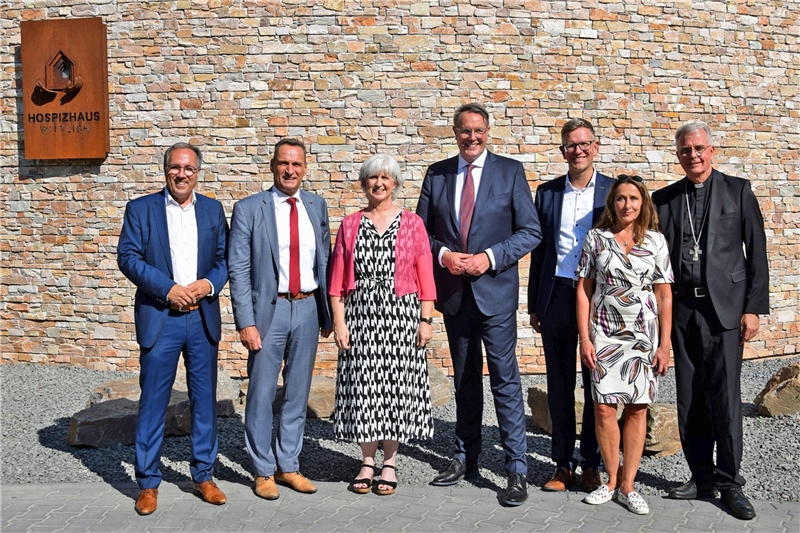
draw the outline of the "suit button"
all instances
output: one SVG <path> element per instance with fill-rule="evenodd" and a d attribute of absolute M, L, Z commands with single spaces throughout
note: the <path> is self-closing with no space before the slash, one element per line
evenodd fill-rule
<path fill-rule="evenodd" d="M 272 305 L 276 304 L 277 299 L 273 299 L 271 302 L 271 304 L 274 304 Z"/>

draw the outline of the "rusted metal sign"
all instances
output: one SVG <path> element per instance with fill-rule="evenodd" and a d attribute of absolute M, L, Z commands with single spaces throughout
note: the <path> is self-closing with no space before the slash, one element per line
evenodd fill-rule
<path fill-rule="evenodd" d="M 33 21 L 22 21 L 21 26 L 21 40 L 24 152 L 25 159 L 105 159 L 109 150 L 109 124 L 107 42 L 106 26 L 100 17 Z"/>

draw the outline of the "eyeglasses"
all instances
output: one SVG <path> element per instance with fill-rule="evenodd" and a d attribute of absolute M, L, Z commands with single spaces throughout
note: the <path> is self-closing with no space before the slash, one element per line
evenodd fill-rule
<path fill-rule="evenodd" d="M 710 146 L 704 146 L 700 145 L 698 146 L 694 146 L 681 148 L 678 152 L 681 157 L 691 157 L 694 152 L 698 157 L 702 155 Z"/>
<path fill-rule="evenodd" d="M 562 147 L 565 151 L 569 153 L 574 153 L 579 147 L 583 152 L 587 152 L 591 146 L 596 141 L 586 141 L 577 143 L 573 143 L 566 145 L 562 145 Z"/>
<path fill-rule="evenodd" d="M 458 134 L 462 137 L 467 138 L 471 137 L 473 132 L 477 138 L 482 138 L 486 135 L 488 130 L 483 128 L 475 129 L 474 130 L 467 128 L 457 130 Z"/>
<path fill-rule="evenodd" d="M 645 184 L 645 180 L 637 175 L 630 175 L 622 174 L 617 176 L 617 182 L 624 183 L 629 181 L 633 181 L 641 184 Z"/>
<path fill-rule="evenodd" d="M 199 170 L 197 168 L 190 166 L 170 165 L 167 168 L 167 173 L 173 175 L 178 175 L 182 169 L 188 178 L 192 176 Z"/>

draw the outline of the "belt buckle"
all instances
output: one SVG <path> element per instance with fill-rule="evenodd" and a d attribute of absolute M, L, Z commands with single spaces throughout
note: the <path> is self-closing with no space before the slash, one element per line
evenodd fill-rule
<path fill-rule="evenodd" d="M 706 297 L 705 290 L 705 288 L 701 287 L 694 287 L 693 290 L 694 296 L 697 298 L 702 298 Z"/>
<path fill-rule="evenodd" d="M 287 292 L 286 295 L 286 299 L 289 301 L 294 301 L 296 298 L 294 294 L 293 296 L 291 292 Z"/>

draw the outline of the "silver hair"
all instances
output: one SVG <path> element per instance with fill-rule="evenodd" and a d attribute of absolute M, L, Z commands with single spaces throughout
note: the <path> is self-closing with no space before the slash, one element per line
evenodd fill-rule
<path fill-rule="evenodd" d="M 366 182 L 368 178 L 379 175 L 384 172 L 393 178 L 396 186 L 392 192 L 392 199 L 396 199 L 404 182 L 399 165 L 394 158 L 386 154 L 376 154 L 367 159 L 360 168 L 359 175 L 359 179 L 362 189 L 366 189 Z"/>
<path fill-rule="evenodd" d="M 714 141 L 712 133 L 708 125 L 704 122 L 700 121 L 687 123 L 682 126 L 676 131 L 674 139 L 676 145 L 685 136 L 700 130 L 704 131 L 707 137 L 708 142 L 710 146 L 714 146 Z"/>
<path fill-rule="evenodd" d="M 167 149 L 164 154 L 163 165 L 163 169 L 166 176 L 167 168 L 169 162 L 169 158 L 172 151 L 176 149 L 189 149 L 194 151 L 197 157 L 197 167 L 198 171 L 201 168 L 203 159 L 201 150 L 197 147 L 189 143 L 183 142 L 179 142 L 174 144 Z"/>

